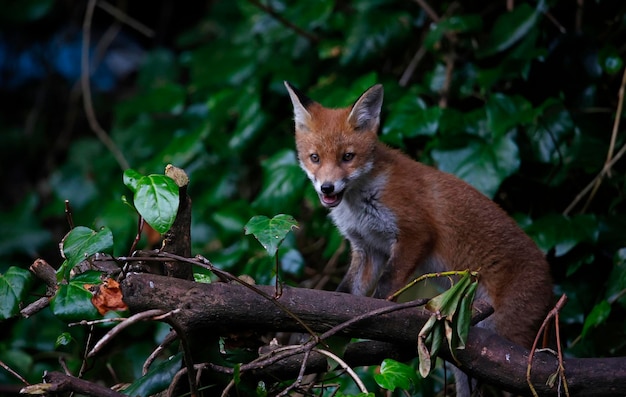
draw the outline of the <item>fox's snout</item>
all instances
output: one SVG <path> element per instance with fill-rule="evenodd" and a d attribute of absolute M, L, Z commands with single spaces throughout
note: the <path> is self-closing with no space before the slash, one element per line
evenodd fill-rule
<path fill-rule="evenodd" d="M 340 204 L 343 197 L 343 189 L 339 188 L 332 182 L 323 182 L 320 186 L 318 194 L 321 202 L 323 205 L 329 208 L 335 207 Z"/>

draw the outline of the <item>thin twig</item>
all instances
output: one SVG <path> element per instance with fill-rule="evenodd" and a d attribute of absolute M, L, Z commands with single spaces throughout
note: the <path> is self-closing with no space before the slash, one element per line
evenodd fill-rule
<path fill-rule="evenodd" d="M 426 1 L 427 0 L 415 0 L 415 1 L 424 11 L 429 17 L 432 20 L 436 23 L 440 21 L 440 17 L 438 15 L 433 9 Z"/>
<path fill-rule="evenodd" d="M 19 380 L 26 385 L 30 385 L 30 383 L 18 373 L 15 371 L 2 361 L 0 359 L 0 367 L 1 367 Z"/>
<path fill-rule="evenodd" d="M 301 28 L 282 16 L 270 7 L 262 3 L 258 0 L 248 0 L 248 2 L 265 12 L 275 19 L 280 23 L 286 27 L 292 30 L 299 35 L 309 40 L 312 44 L 316 44 L 319 40 L 317 36 Z"/>
<path fill-rule="evenodd" d="M 558 325 L 558 314 L 567 301 L 567 296 L 563 294 L 553 309 L 548 313 L 536 335 L 534 342 L 529 353 L 526 376 L 527 383 L 534 397 L 539 397 L 533 385 L 531 379 L 532 362 L 537 348 L 538 342 L 542 334 L 546 329 L 552 318 L 555 318 L 556 326 L 558 349 L 559 372 L 559 376 L 565 385 L 566 383 L 563 366 L 563 359 L 562 352 L 560 348 L 560 341 Z"/>
<path fill-rule="evenodd" d="M 623 73 L 621 84 L 618 93 L 618 102 L 608 151 L 606 160 L 602 169 L 596 176 L 575 198 L 565 210 L 562 214 L 568 215 L 584 196 L 591 190 L 592 191 L 583 209 L 583 213 L 586 210 L 597 191 L 604 177 L 610 174 L 613 165 L 623 156 L 626 151 L 626 144 L 614 155 L 613 154 L 617 138 L 617 134 L 619 129 L 624 102 L 624 96 L 626 84 L 626 67 Z"/>
<path fill-rule="evenodd" d="M 315 348 L 312 350 L 330 358 L 338 363 L 352 378 L 359 389 L 363 393 L 368 393 L 367 389 L 359 377 L 350 366 L 349 366 L 343 360 L 333 353 L 329 351 L 321 349 Z"/>
<path fill-rule="evenodd" d="M 151 29 L 137 20 L 129 16 L 125 13 L 120 10 L 109 3 L 101 0 L 97 2 L 97 6 L 117 19 L 122 23 L 127 25 L 147 37 L 152 38 L 155 36 L 155 31 Z"/>
<path fill-rule="evenodd" d="M 94 346 L 89 353 L 85 356 L 89 358 L 97 354 L 101 348 L 105 345 L 123 330 L 139 321 L 161 315 L 165 313 L 164 311 L 158 309 L 154 309 L 138 313 L 129 317 L 123 322 L 114 327 L 103 336 Z"/>
<path fill-rule="evenodd" d="M 96 0 L 90 0 L 87 4 L 83 25 L 83 36 L 81 60 L 81 85 L 83 93 L 83 103 L 88 122 L 92 130 L 100 140 L 108 149 L 112 153 L 119 165 L 124 170 L 130 166 L 117 146 L 106 132 L 100 125 L 96 117 L 92 102 L 90 82 L 90 45 L 91 23 L 93 16 L 95 6 L 97 2 Z"/>
<path fill-rule="evenodd" d="M 304 356 L 301 363 L 300 370 L 295 382 L 291 383 L 290 385 L 277 395 L 277 397 L 287 396 L 290 391 L 300 386 L 304 377 L 305 372 L 308 361 L 310 354 L 310 350 L 307 350 L 304 352 Z"/>
<path fill-rule="evenodd" d="M 174 342 L 178 338 L 178 334 L 174 331 L 170 331 L 156 349 L 151 353 L 144 363 L 142 369 L 142 375 L 146 375 L 148 372 L 151 365 L 154 361 L 164 349 Z"/>

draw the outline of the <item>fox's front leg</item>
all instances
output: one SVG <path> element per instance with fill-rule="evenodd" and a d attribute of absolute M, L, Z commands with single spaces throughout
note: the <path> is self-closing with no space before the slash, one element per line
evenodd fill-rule
<path fill-rule="evenodd" d="M 382 268 L 386 260 L 379 255 L 368 253 L 364 250 L 357 247 L 353 247 L 351 255 L 351 263 L 346 274 L 336 290 L 339 292 L 346 292 L 354 295 L 367 296 L 375 287 Z"/>
<path fill-rule="evenodd" d="M 406 285 L 414 275 L 419 264 L 426 261 L 429 251 L 426 245 L 417 244 L 410 246 L 396 242 L 392 247 L 391 254 L 381 274 L 373 296 L 375 298 L 385 299 Z"/>

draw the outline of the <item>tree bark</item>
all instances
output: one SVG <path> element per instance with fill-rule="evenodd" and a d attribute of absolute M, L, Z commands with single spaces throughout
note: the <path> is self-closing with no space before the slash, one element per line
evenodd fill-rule
<path fill-rule="evenodd" d="M 281 307 L 272 302 L 273 287 L 257 287 L 265 296 L 240 285 L 223 283 L 204 284 L 147 274 L 129 274 L 121 285 L 125 302 L 133 312 L 151 309 L 173 310 L 183 309 L 172 317 L 186 332 L 205 328 L 223 335 L 245 331 L 268 332 L 303 332 L 303 327 L 294 317 L 298 318 L 316 332 L 324 332 L 337 325 L 372 311 L 397 304 L 387 301 L 333 292 L 286 287 L 277 302 Z M 417 334 L 431 314 L 421 308 L 408 308 L 363 319 L 342 330 L 341 335 L 383 342 L 350 346 L 344 357 L 354 365 L 379 364 L 382 357 L 402 357 L 406 359 L 417 356 L 416 346 Z M 487 383 L 521 395 L 531 395 L 526 381 L 526 373 L 529 351 L 479 327 L 472 327 L 466 348 L 456 353 L 462 368 L 471 376 Z M 564 361 L 565 373 L 571 396 L 626 396 L 626 358 L 578 359 L 570 358 Z M 558 367 L 558 359 L 549 352 L 537 352 L 533 361 L 531 380 L 540 396 L 557 396 L 562 391 L 557 384 L 550 388 L 546 383 Z M 372 354 L 363 353 L 363 346 L 370 346 Z M 450 355 L 444 352 L 443 357 L 452 362 Z M 280 362 L 272 365 L 280 367 Z"/>

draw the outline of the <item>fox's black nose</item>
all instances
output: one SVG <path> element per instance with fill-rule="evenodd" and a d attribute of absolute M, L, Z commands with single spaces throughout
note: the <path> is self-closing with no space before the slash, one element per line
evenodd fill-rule
<path fill-rule="evenodd" d="M 334 186 L 332 183 L 326 182 L 321 185 L 321 189 L 322 193 L 327 194 L 332 194 L 334 191 Z"/>

